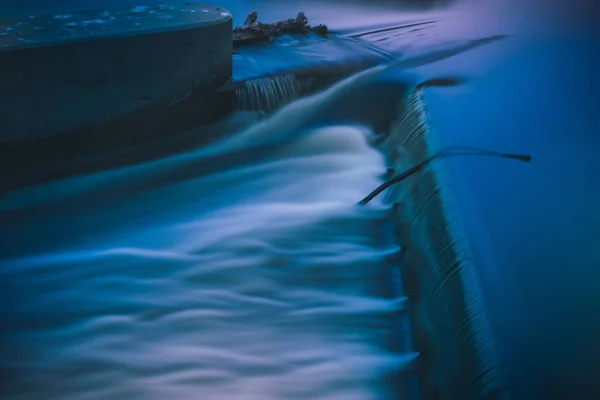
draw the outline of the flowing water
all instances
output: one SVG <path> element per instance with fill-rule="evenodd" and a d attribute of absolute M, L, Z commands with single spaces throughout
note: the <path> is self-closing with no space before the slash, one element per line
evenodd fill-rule
<path fill-rule="evenodd" d="M 145 397 L 260 399 L 275 398 L 388 398 L 401 385 L 395 381 L 416 355 L 400 341 L 409 333 L 402 321 L 403 300 L 395 291 L 392 264 L 386 260 L 399 249 L 385 236 L 387 208 L 377 203 L 368 208 L 357 208 L 356 201 L 380 183 L 385 167 L 383 156 L 368 143 L 374 134 L 369 124 L 348 124 L 355 117 L 338 109 L 338 122 L 324 123 L 333 102 L 341 94 L 351 94 L 354 87 L 364 85 L 359 75 L 317 95 L 296 101 L 262 121 L 252 114 L 237 113 L 223 127 L 244 123 L 250 128 L 229 131 L 226 137 L 201 148 L 137 165 L 58 181 L 10 192 L 1 201 L 3 245 L 2 289 L 4 304 L 12 304 L 2 312 L 3 344 L 2 370 L 10 379 L 4 388 L 15 397 L 96 398 Z"/>
<path fill-rule="evenodd" d="M 299 126 L 269 152 L 268 137 L 259 137 L 280 121 L 310 106 L 310 101 L 236 134 L 251 137 L 259 156 L 240 156 L 215 164 L 209 149 L 115 171 L 55 183 L 5 197 L 2 205 L 4 233 L 10 228 L 10 252 L 20 253 L 4 263 L 2 274 L 3 293 L 12 307 L 3 317 L 3 333 L 9 347 L 3 352 L 2 369 L 18 377 L 7 387 L 14 393 L 44 396 L 51 392 L 58 398 L 122 398 L 128 396 L 192 398 L 377 398 L 377 381 L 400 370 L 413 355 L 392 353 L 395 331 L 393 317 L 402 311 L 402 299 L 382 296 L 391 267 L 383 261 L 395 246 L 376 237 L 384 224 L 385 208 L 358 209 L 353 203 L 379 182 L 379 174 L 384 168 L 382 157 L 367 143 L 368 129 L 358 126 L 336 125 L 319 128 Z M 246 148 L 234 144 L 215 145 L 217 154 L 234 153 Z M 51 238 L 36 247 L 40 235 Z"/>
<path fill-rule="evenodd" d="M 0 196 L 0 346 L 1 397 L 9 399 L 165 399 L 367 399 L 418 398 L 412 386 L 413 351 L 399 278 L 392 257 L 400 250 L 389 234 L 389 206 L 378 198 L 363 209 L 355 204 L 383 181 L 387 162 L 372 143 L 388 128 L 406 84 L 406 68 L 426 66 L 417 79 L 465 73 L 475 74 L 504 53 L 484 53 L 461 67 L 435 67 L 436 63 L 514 33 L 515 22 L 456 17 L 457 11 L 409 9 L 387 3 L 368 6 L 305 2 L 300 5 L 272 7 L 263 0 L 225 3 L 241 23 L 248 11 L 256 8 L 264 20 L 282 19 L 304 10 L 313 23 L 327 23 L 344 38 L 282 38 L 271 46 L 247 48 L 234 56 L 235 78 L 250 80 L 237 94 L 238 110 L 221 123 L 143 145 L 144 152 L 163 155 L 145 161 L 14 190 Z M 314 80 L 302 80 L 287 71 L 337 66 L 348 75 L 365 66 L 391 63 L 395 66 L 360 72 L 312 94 Z M 281 75 L 276 79 L 251 79 L 274 73 Z M 102 154 L 108 166 L 115 154 Z"/>

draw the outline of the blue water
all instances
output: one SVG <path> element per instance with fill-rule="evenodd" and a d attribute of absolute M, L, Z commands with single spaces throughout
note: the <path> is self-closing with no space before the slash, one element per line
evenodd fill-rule
<path fill-rule="evenodd" d="M 600 347 L 598 340 L 600 329 L 600 255 L 597 244 L 600 233 L 600 217 L 596 209 L 600 201 L 600 190 L 597 185 L 600 168 L 597 151 L 600 147 L 600 122 L 596 110 L 600 80 L 595 76 L 600 66 L 600 40 L 591 37 L 565 36 L 554 41 L 542 43 L 532 39 L 504 43 L 495 50 L 481 49 L 478 54 L 469 54 L 429 67 L 429 74 L 435 70 L 456 71 L 477 60 L 495 58 L 494 62 L 480 68 L 482 76 L 471 82 L 469 90 L 432 90 L 426 98 L 442 138 L 449 143 L 470 143 L 481 146 L 531 152 L 534 161 L 527 169 L 505 163 L 462 159 L 450 163 L 456 193 L 465 210 L 464 214 L 470 228 L 470 236 L 480 258 L 484 291 L 500 348 L 511 381 L 523 398 L 596 398 L 598 394 Z"/>
<path fill-rule="evenodd" d="M 398 247 L 377 234 L 386 223 L 385 207 L 356 208 L 355 201 L 380 182 L 380 173 L 385 169 L 383 158 L 366 140 L 372 134 L 367 127 L 341 124 L 314 125 L 315 108 L 328 102 L 329 93 L 296 102 L 260 123 L 251 116 L 236 115 L 252 125 L 211 146 L 139 165 L 6 193 L 0 203 L 5 257 L 1 273 L 5 300 L 2 317 L 4 351 L 1 366 L 11 377 L 6 386 L 15 397 L 46 397 L 49 392 L 60 398 L 122 398 L 128 396 L 151 398 L 273 398 L 387 398 L 386 379 L 402 370 L 415 356 L 410 352 L 395 352 L 398 330 L 395 316 L 403 310 L 403 299 L 393 297 L 393 287 L 385 281 L 393 267 L 384 259 Z"/>
<path fill-rule="evenodd" d="M 303 43 L 281 41 L 277 47 L 250 50 L 235 57 L 237 78 L 310 65 L 340 64 L 363 58 L 414 60 L 386 76 L 354 77 L 324 92 L 295 101 L 267 119 L 250 112 L 238 112 L 214 128 L 198 128 L 187 136 L 219 132 L 216 142 L 143 163 L 13 191 L 0 196 L 0 319 L 2 398 L 73 398 L 282 399 L 385 399 L 406 397 L 406 373 L 415 358 L 407 336 L 406 317 L 389 256 L 399 249 L 387 239 L 387 206 L 378 200 L 363 210 L 353 205 L 382 181 L 386 161 L 369 143 L 381 122 L 389 119 L 398 97 L 388 79 L 406 72 L 425 78 L 446 75 L 465 77 L 466 83 L 457 87 L 428 89 L 426 99 L 432 122 L 444 144 L 481 146 L 502 151 L 532 153 L 535 162 L 525 167 L 494 160 L 455 159 L 447 165 L 478 260 L 485 296 L 507 383 L 517 399 L 596 398 L 600 353 L 600 258 L 596 241 L 600 237 L 598 135 L 597 99 L 600 41 L 590 28 L 588 14 L 547 1 L 545 8 L 528 0 L 517 6 L 498 0 L 443 10 L 409 8 L 384 2 L 370 5 L 329 3 L 275 4 L 264 1 L 218 1 L 232 11 L 238 24 L 252 8 L 267 20 L 286 18 L 304 10 L 313 23 L 326 23 L 341 34 L 358 36 L 362 43 L 349 39 Z M 130 0 L 68 2 L 9 2 L 2 15 L 135 3 Z M 511 35 L 506 39 L 473 49 L 471 41 L 499 34 Z M 420 24 L 384 33 L 366 34 L 376 28 Z"/>

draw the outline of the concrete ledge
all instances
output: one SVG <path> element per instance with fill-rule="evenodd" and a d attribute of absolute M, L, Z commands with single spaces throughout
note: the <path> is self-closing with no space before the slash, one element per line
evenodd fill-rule
<path fill-rule="evenodd" d="M 167 5 L 78 12 L 70 14 L 35 16 L 18 20 L 0 21 L 0 86 L 3 90 L 0 106 L 1 142 L 7 144 L 46 137 L 107 123 L 137 110 L 180 102 L 191 94 L 192 90 L 218 86 L 230 79 L 232 67 L 232 17 L 226 10 L 194 3 L 183 5 Z"/>
<path fill-rule="evenodd" d="M 173 105 L 159 101 L 140 107 L 133 112 L 104 123 L 46 137 L 15 140 L 5 143 L 0 142 L 0 161 L 12 173 L 0 175 L 0 192 L 64 177 L 146 161 L 152 157 L 170 154 L 167 148 L 164 153 L 157 154 L 140 151 L 127 151 L 127 149 L 138 148 L 140 144 L 169 136 L 182 134 L 197 127 L 210 125 L 219 121 L 235 110 L 242 110 L 269 113 L 300 97 L 322 89 L 356 72 L 381 63 L 381 58 L 372 57 L 345 64 L 318 65 L 304 68 L 297 68 L 275 74 L 269 74 L 246 80 L 230 81 L 221 86 L 217 84 L 203 86 L 195 90 L 184 100 Z M 211 138 L 198 137 L 194 145 L 209 142 Z M 128 156 L 116 157 L 114 153 L 122 150 Z M 104 159 L 106 154 L 110 154 L 111 163 L 107 164 Z"/>
<path fill-rule="evenodd" d="M 452 188 L 445 176 L 444 159 L 432 163 L 421 172 L 390 188 L 388 196 L 393 205 L 398 239 L 402 248 L 400 266 L 406 293 L 409 297 L 409 309 L 415 346 L 420 353 L 418 366 L 422 399 L 504 399 L 508 396 L 503 383 L 477 275 L 468 239 L 463 230 L 459 208 L 453 203 Z M 404 171 L 435 154 L 439 149 L 436 134 L 427 121 L 426 109 L 422 99 L 422 88 L 408 91 L 399 107 L 398 118 L 392 124 L 384 149 L 390 164 L 396 172 Z"/>
<path fill-rule="evenodd" d="M 216 122 L 232 110 L 235 98 L 235 92 L 222 92 L 213 86 L 204 86 L 195 91 L 184 100 L 174 105 L 164 102 L 155 102 L 107 122 L 92 126 L 88 126 L 52 136 L 0 143 L 0 165 L 11 173 L 0 174 L 0 192 L 74 175 L 82 174 L 146 161 L 154 156 L 163 156 L 170 153 L 168 149 L 158 155 L 136 150 L 143 143 L 147 143 L 194 129 L 200 125 Z M 197 145 L 212 138 L 199 137 L 194 143 Z M 124 156 L 117 156 L 117 152 L 123 152 Z"/>

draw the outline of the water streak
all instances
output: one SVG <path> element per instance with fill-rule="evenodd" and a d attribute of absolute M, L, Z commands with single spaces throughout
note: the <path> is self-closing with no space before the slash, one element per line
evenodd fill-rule
<path fill-rule="evenodd" d="M 383 156 L 368 144 L 373 132 L 364 124 L 317 124 L 324 106 L 333 107 L 337 98 L 373 75 L 374 71 L 347 80 L 322 93 L 293 102 L 261 122 L 203 148 L 134 166 L 50 183 L 9 193 L 0 200 L 0 235 L 9 238 L 3 250 L 1 289 L 4 304 L 13 304 L 0 310 L 1 341 L 9 345 L 0 358 L 0 369 L 11 377 L 4 389 L 15 398 L 42 398 L 50 393 L 63 399 L 138 398 L 317 399 L 386 399 L 399 389 L 400 375 L 415 357 L 403 342 L 404 299 L 396 297 L 388 280 L 393 266 L 387 260 L 399 249 L 379 233 L 386 230 L 388 209 L 378 202 L 365 209 L 355 207 L 355 201 L 379 183 L 384 164 Z"/>

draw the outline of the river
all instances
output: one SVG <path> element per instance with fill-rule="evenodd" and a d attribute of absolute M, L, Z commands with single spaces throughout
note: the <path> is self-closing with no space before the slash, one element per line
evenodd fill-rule
<path fill-rule="evenodd" d="M 145 161 L 13 190 L 0 196 L 0 319 L 2 399 L 165 399 L 372 399 L 417 398 L 413 373 L 414 359 L 401 285 L 391 257 L 399 248 L 389 237 L 389 206 L 381 197 L 362 209 L 355 204 L 385 179 L 386 160 L 371 142 L 393 119 L 402 81 L 458 76 L 465 82 L 455 87 L 428 89 L 426 98 L 432 120 L 444 144 L 480 146 L 502 151 L 532 153 L 535 162 L 526 167 L 487 160 L 452 160 L 447 164 L 480 265 L 484 293 L 508 386 L 516 398 L 596 398 L 600 331 L 600 260 L 596 242 L 600 232 L 597 149 L 600 145 L 600 125 L 596 109 L 599 89 L 600 41 L 590 28 L 589 19 L 574 6 L 563 13 L 555 1 L 544 7 L 531 0 L 510 8 L 504 1 L 417 6 L 400 2 L 351 3 L 303 1 L 292 5 L 271 2 L 222 0 L 238 25 L 252 9 L 265 21 L 291 17 L 303 10 L 311 23 L 326 23 L 344 39 L 281 40 L 271 46 L 242 51 L 234 57 L 234 78 L 246 79 L 307 66 L 348 65 L 358 60 L 398 65 L 354 74 L 332 86 L 301 98 L 280 90 L 270 94 L 279 107 L 273 114 L 251 108 L 239 110 L 217 124 L 143 145 L 145 152 L 162 155 Z M 6 2 L 4 16 L 136 3 L 128 0 L 76 2 Z M 106 164 L 117 155 L 106 153 Z"/>

